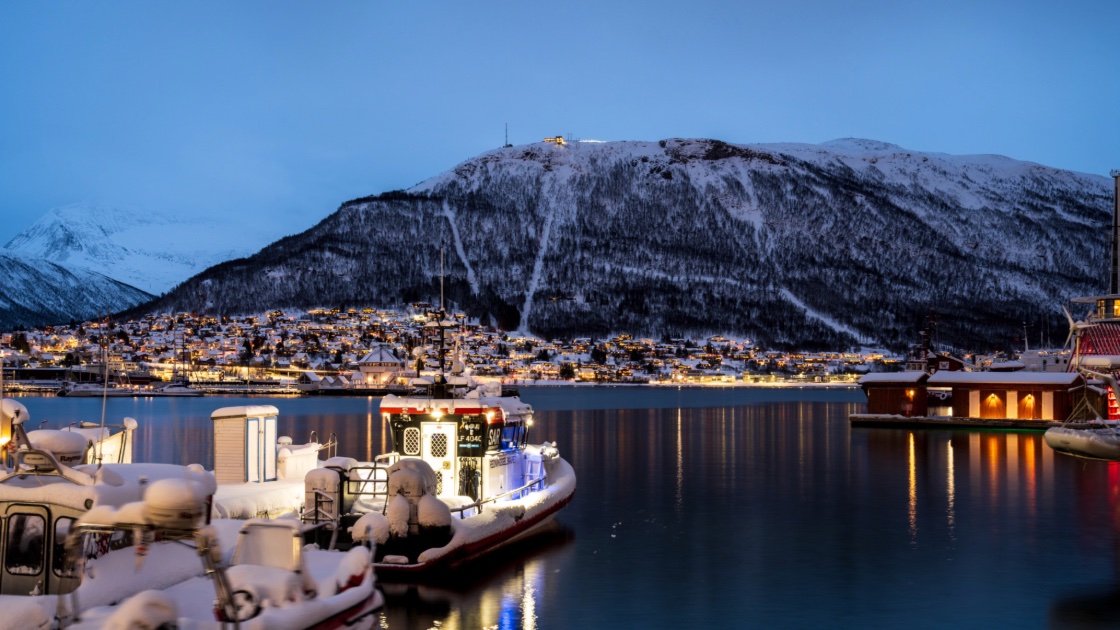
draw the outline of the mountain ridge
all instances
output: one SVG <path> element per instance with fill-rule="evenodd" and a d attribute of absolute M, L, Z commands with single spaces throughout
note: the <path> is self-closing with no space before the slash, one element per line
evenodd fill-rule
<path fill-rule="evenodd" d="M 866 341 L 899 347 L 915 339 L 929 311 L 946 314 L 941 337 L 963 348 L 1005 345 L 1025 320 L 1059 328 L 1061 304 L 1072 296 L 1097 292 L 1107 261 L 1106 225 L 1112 190 L 1107 178 L 1070 172 L 999 156 L 956 156 L 920 152 L 873 141 L 843 139 L 822 145 L 772 144 L 739 145 L 711 139 L 668 139 L 655 142 L 532 144 L 487 151 L 409 189 L 350 200 L 309 230 L 280 240 L 252 256 L 208 269 L 140 310 L 187 310 L 230 314 L 319 306 L 396 306 L 439 298 L 439 249 L 446 251 L 445 293 L 456 306 L 485 321 L 549 336 L 627 332 L 652 336 L 712 333 L 737 334 L 776 346 L 841 348 Z"/>

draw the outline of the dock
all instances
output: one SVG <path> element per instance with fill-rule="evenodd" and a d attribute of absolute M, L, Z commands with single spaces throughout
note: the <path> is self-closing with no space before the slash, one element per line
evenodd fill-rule
<path fill-rule="evenodd" d="M 929 428 L 974 429 L 978 428 L 1028 430 L 1043 431 L 1052 427 L 1062 426 L 1061 422 L 1048 420 L 1030 419 L 983 418 L 967 417 L 927 416 L 911 416 L 892 414 L 850 414 L 849 419 L 850 427 L 907 428 Z"/>

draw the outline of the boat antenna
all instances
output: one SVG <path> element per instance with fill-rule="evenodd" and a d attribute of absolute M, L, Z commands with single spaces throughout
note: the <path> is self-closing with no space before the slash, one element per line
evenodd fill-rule
<path fill-rule="evenodd" d="M 99 468 L 101 465 L 103 456 L 104 436 L 104 431 L 107 401 L 108 369 L 108 361 L 107 342 L 106 335 L 108 331 L 109 318 L 107 313 L 104 318 L 104 325 L 99 340 L 99 344 L 102 350 L 103 376 L 103 389 L 101 419 L 98 441 L 97 462 Z"/>
<path fill-rule="evenodd" d="M 1110 282 L 1109 290 L 1111 295 L 1116 295 L 1120 290 L 1120 245 L 1120 169 L 1114 169 L 1109 172 L 1114 181 L 1114 209 L 1111 239 L 1111 259 Z"/>

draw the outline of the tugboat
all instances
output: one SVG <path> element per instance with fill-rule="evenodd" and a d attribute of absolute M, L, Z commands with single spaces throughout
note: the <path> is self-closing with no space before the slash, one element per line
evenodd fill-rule
<path fill-rule="evenodd" d="M 1044 435 L 1045 442 L 1056 452 L 1080 458 L 1107 461 L 1120 461 L 1120 384 L 1116 381 L 1120 373 L 1120 170 L 1113 170 L 1111 174 L 1114 180 L 1114 210 L 1112 226 L 1109 294 L 1076 298 L 1072 302 L 1091 306 L 1088 315 L 1083 321 L 1077 321 L 1066 311 L 1070 329 L 1067 343 L 1074 343 L 1070 367 L 1090 378 L 1083 402 L 1063 426 L 1048 429 Z"/>
<path fill-rule="evenodd" d="M 573 497 L 576 485 L 574 470 L 560 456 L 555 443 L 530 444 L 527 437 L 533 423 L 533 409 L 516 396 L 503 396 L 499 383 L 476 384 L 467 376 L 446 375 L 445 332 L 458 325 L 439 310 L 425 328 L 439 331 L 439 372 L 430 378 L 417 378 L 412 381 L 423 393 L 403 397 L 388 394 L 379 407 L 392 439 L 392 450 L 366 465 L 339 458 L 327 461 L 324 468 L 310 472 L 306 478 L 305 521 L 333 520 L 336 524 L 334 535 L 340 545 L 371 540 L 376 543 L 375 568 L 380 579 L 433 574 L 436 569 L 452 569 L 523 537 L 551 520 Z"/>

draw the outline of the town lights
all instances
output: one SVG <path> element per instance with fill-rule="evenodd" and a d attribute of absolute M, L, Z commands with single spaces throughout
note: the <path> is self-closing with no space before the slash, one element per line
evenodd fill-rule
<path fill-rule="evenodd" d="M 433 409 L 430 415 L 434 418 L 439 419 L 440 417 L 441 419 L 444 414 L 442 410 L 440 409 Z"/>

